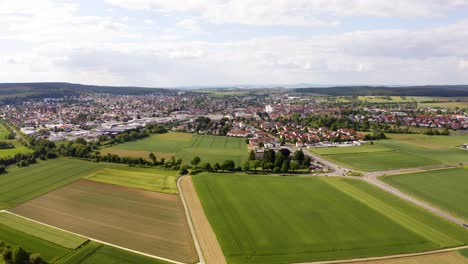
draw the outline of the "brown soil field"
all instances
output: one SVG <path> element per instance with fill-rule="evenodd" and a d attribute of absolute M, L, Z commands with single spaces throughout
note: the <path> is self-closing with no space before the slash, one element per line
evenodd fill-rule
<path fill-rule="evenodd" d="M 198 240 L 201 249 L 206 263 L 211 264 L 225 264 L 226 260 L 221 249 L 213 230 L 204 212 L 200 201 L 193 185 L 191 177 L 184 177 L 181 181 L 180 186 L 185 198 L 187 206 L 189 210 L 190 214 Z"/>
<path fill-rule="evenodd" d="M 196 263 L 198 259 L 180 196 L 135 189 L 85 180 L 80 180 L 71 184 L 22 204 L 10 210 L 15 213 L 41 222 L 102 241 L 145 253 L 187 263 Z"/>
<path fill-rule="evenodd" d="M 398 258 L 393 259 L 381 260 L 370 261 L 358 262 L 352 262 L 355 264 L 468 264 L 468 258 L 466 258 L 461 255 L 456 251 L 450 251 L 452 252 L 447 252 L 418 256 Z"/>

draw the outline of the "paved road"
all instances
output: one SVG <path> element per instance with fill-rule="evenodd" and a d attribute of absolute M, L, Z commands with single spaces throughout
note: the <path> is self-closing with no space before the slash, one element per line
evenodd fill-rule
<path fill-rule="evenodd" d="M 363 180 L 383 190 L 391 193 L 420 207 L 458 225 L 464 226 L 465 222 L 462 220 L 440 209 L 406 194 L 376 178 L 383 175 L 388 175 L 436 169 L 441 169 L 445 168 L 456 167 L 460 165 L 460 163 L 456 164 L 431 166 L 415 168 L 400 169 L 368 172 L 362 172 L 363 177 L 355 177 L 353 178 Z M 320 174 L 326 176 L 346 176 L 346 171 L 354 171 L 350 169 L 336 164 L 313 153 L 304 148 L 303 152 L 332 169 L 332 173 Z M 283 146 L 292 151 L 298 150 L 298 148 L 290 146 Z M 462 163 L 465 165 L 468 163 Z"/>
<path fill-rule="evenodd" d="M 363 180 L 373 185 L 378 187 L 383 190 L 391 193 L 410 202 L 431 212 L 456 224 L 463 226 L 464 221 L 445 212 L 431 205 L 414 198 L 383 182 L 377 179 L 378 176 L 374 175 L 375 176 L 365 176 L 361 178 Z"/>

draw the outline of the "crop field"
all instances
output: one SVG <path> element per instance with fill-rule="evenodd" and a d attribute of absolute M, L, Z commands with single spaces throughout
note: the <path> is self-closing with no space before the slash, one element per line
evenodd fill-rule
<path fill-rule="evenodd" d="M 90 180 L 140 189 L 174 194 L 178 193 L 176 182 L 178 172 L 173 170 L 168 170 L 157 168 L 140 168 L 120 166 L 112 166 L 95 172 L 83 178 Z"/>
<path fill-rule="evenodd" d="M 454 214 L 468 221 L 468 168 L 464 167 L 459 167 L 457 168 L 444 169 L 396 175 L 390 175 L 382 177 L 383 181 L 409 194 L 427 201 L 438 207 Z"/>
<path fill-rule="evenodd" d="M 25 167 L 20 168 L 16 167 L 11 167 L 8 173 L 0 176 L 0 209 L 10 207 L 26 201 L 72 182 L 86 175 L 95 171 L 106 167 L 106 164 L 83 161 L 75 159 L 67 159 L 63 158 L 41 162 Z"/>
<path fill-rule="evenodd" d="M 202 160 L 202 162 L 221 163 L 229 159 L 234 161 L 236 165 L 241 165 L 246 159 L 248 154 L 245 139 L 219 136 L 201 135 L 194 135 L 186 133 L 181 133 L 169 132 L 171 133 L 153 135 L 149 138 L 117 145 L 101 150 L 104 155 L 108 153 L 124 156 L 148 158 L 149 153 L 154 153 L 158 159 L 163 157 L 167 159 L 172 156 L 183 159 L 184 163 L 189 164 L 194 156 L 199 156 Z"/>
<path fill-rule="evenodd" d="M 116 154 L 120 156 L 133 157 L 141 157 L 147 159 L 149 154 L 151 153 L 155 154 L 158 159 L 163 158 L 167 159 L 174 155 L 183 147 L 190 142 L 193 134 L 185 133 L 170 132 L 168 133 L 151 135 L 150 137 L 135 141 L 127 142 L 120 144 L 107 148 L 101 150 L 102 154 L 106 155 L 107 153 Z"/>
<path fill-rule="evenodd" d="M 179 196 L 141 190 L 86 180 L 80 180 L 48 193 L 9 210 L 26 217 L 83 235 L 149 254 L 189 263 L 197 262 L 197 257 L 183 207 Z"/>
<path fill-rule="evenodd" d="M 358 180 L 331 178 L 287 178 L 281 177 L 211 174 L 192 177 L 205 212 L 214 230 L 228 263 L 277 263 L 313 261 L 376 256 L 423 251 L 468 244 L 468 233 L 460 227 L 456 226 L 394 196 Z"/>
<path fill-rule="evenodd" d="M 21 246 L 26 250 L 33 253 L 39 253 L 44 260 L 48 262 L 52 262 L 59 259 L 72 251 L 72 250 L 51 242 L 31 235 L 20 231 L 14 228 L 4 224 L 2 220 L 0 220 L 0 241 L 4 241 L 4 242 L 12 247 Z"/>
<path fill-rule="evenodd" d="M 75 249 L 87 241 L 88 239 L 81 237 L 46 226 L 34 222 L 8 213 L 0 213 L 0 224 L 6 225 L 19 231 L 33 236 L 56 244 L 66 248 Z"/>
<path fill-rule="evenodd" d="M 359 264 L 468 264 L 468 259 L 456 251 L 451 251 L 449 252 L 439 253 L 427 255 L 417 256 L 398 258 L 383 260 L 368 261 L 356 262 L 352 263 Z"/>
<path fill-rule="evenodd" d="M 423 103 L 418 103 L 418 107 L 423 108 L 428 107 L 437 108 L 452 109 L 452 110 L 458 107 L 460 109 L 468 109 L 468 101 L 462 101 L 458 102 L 443 102 Z"/>
<path fill-rule="evenodd" d="M 389 103 L 393 102 L 396 103 L 411 102 L 432 101 L 437 99 L 433 97 L 417 96 L 358 96 L 358 100 L 363 101 L 365 101 L 373 103 Z"/>
<path fill-rule="evenodd" d="M 370 171 L 418 167 L 456 163 L 463 162 L 468 162 L 468 156 L 466 151 L 456 147 L 462 143 L 468 141 L 468 135 L 444 136 L 431 136 L 408 134 L 403 135 L 395 134 L 390 134 L 391 139 L 375 141 L 373 146 L 364 146 L 366 151 L 375 147 L 378 151 L 387 149 L 392 151 L 380 151 L 368 152 L 362 150 L 362 146 L 341 148 L 334 148 L 327 150 L 320 150 L 312 149 L 310 150 L 334 162 L 357 170 Z"/>
<path fill-rule="evenodd" d="M 343 147 L 321 148 L 310 148 L 309 150 L 315 153 L 322 155 L 344 154 L 369 153 L 380 152 L 390 151 L 394 151 L 394 149 L 386 147 L 382 145 L 378 145 L 376 144 L 372 145 L 368 144 L 365 144 L 360 146 L 347 147 Z"/>
<path fill-rule="evenodd" d="M 190 143 L 177 153 L 175 157 L 182 158 L 185 163 L 190 163 L 194 156 L 199 156 L 201 159 L 201 163 L 206 162 L 214 163 L 218 162 L 220 164 L 226 160 L 233 160 L 238 167 L 247 159 L 248 154 L 245 139 L 239 138 L 217 136 L 201 135 L 194 135 Z"/>
<path fill-rule="evenodd" d="M 0 158 L 9 156 L 13 156 L 18 153 L 32 153 L 32 150 L 25 146 L 19 143 L 17 140 L 13 139 L 9 139 L 5 138 L 7 137 L 9 133 L 7 129 L 5 128 L 3 124 L 0 124 L 0 141 L 12 143 L 15 147 L 16 148 L 6 149 L 0 149 Z"/>
<path fill-rule="evenodd" d="M 57 264 L 92 264 L 96 263 L 103 264 L 125 263 L 132 264 L 139 264 L 143 263 L 152 264 L 166 264 L 169 262 L 166 262 L 136 254 L 113 247 L 108 246 L 100 244 L 96 242 L 91 241 L 79 249 L 74 251 L 73 254 L 68 255 L 67 257 L 60 260 Z"/>

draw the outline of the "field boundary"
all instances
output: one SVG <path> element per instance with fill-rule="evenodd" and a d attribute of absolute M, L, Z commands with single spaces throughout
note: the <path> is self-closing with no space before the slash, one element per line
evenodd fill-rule
<path fill-rule="evenodd" d="M 197 253 L 199 260 L 198 264 L 205 264 L 204 256 L 203 256 L 200 245 L 198 241 L 198 238 L 195 231 L 190 212 L 186 203 L 184 195 L 180 186 L 181 179 L 182 180 L 185 176 L 183 175 L 179 177 L 178 176 L 176 184 L 183 204 L 183 205 L 187 221 L 188 222 L 192 237 Z"/>
<path fill-rule="evenodd" d="M 73 232 L 60 228 L 32 219 L 23 216 L 6 210 L 0 210 L 0 213 L 6 213 L 11 214 L 24 219 L 43 225 L 65 232 L 79 236 L 87 239 L 91 241 L 97 242 L 102 244 L 110 246 L 126 251 L 141 255 L 155 259 L 156 259 L 176 264 L 188 264 L 174 260 L 162 257 L 153 255 L 135 250 L 134 250 L 120 246 L 100 240 L 96 239 L 86 236 Z M 203 264 L 205 263 L 201 263 L 199 264 Z"/>
<path fill-rule="evenodd" d="M 428 255 L 434 254 L 454 251 L 468 248 L 468 245 L 464 245 L 466 246 L 462 246 L 442 249 L 422 252 L 414 253 L 402 254 L 383 256 L 379 257 L 359 258 L 344 260 L 319 261 L 315 262 L 304 262 L 294 263 L 297 264 L 330 264 L 349 263 L 360 262 L 373 261 L 380 260 L 395 259 L 409 257 Z"/>

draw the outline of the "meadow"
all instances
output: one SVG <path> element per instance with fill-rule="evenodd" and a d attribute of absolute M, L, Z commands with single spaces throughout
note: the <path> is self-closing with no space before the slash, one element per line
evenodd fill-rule
<path fill-rule="evenodd" d="M 468 109 L 468 101 L 461 101 L 459 102 L 453 101 L 451 102 L 440 102 L 422 103 L 418 103 L 418 107 L 423 108 L 427 107 L 436 108 L 450 109 L 453 110 L 457 108 L 457 107 L 460 109 Z"/>
<path fill-rule="evenodd" d="M 227 160 L 233 160 L 238 167 L 245 161 L 248 155 L 245 139 L 219 136 L 203 135 L 184 133 L 171 132 L 169 133 L 153 135 L 151 137 L 136 141 L 129 142 L 102 149 L 101 152 L 104 156 L 108 153 L 115 154 L 123 156 L 148 158 L 149 153 L 154 153 L 158 159 L 163 158 L 167 159 L 172 156 L 178 158 L 182 158 L 185 164 L 190 164 L 193 157 L 198 156 L 202 159 L 202 162 L 221 163 Z"/>
<path fill-rule="evenodd" d="M 0 175 L 0 209 L 2 209 L 16 205 L 70 183 L 86 175 L 95 171 L 106 167 L 108 165 L 101 163 L 96 163 L 74 159 L 58 158 L 60 159 L 50 160 L 31 165 L 27 167 L 10 167 L 7 174 Z"/>
<path fill-rule="evenodd" d="M 428 202 L 436 206 L 468 221 L 468 207 L 466 206 L 468 203 L 468 167 L 459 167 L 455 168 L 434 170 L 396 175 L 391 175 L 380 177 L 383 181 L 405 192 Z"/>
<path fill-rule="evenodd" d="M 118 185 L 140 189 L 166 193 L 177 194 L 178 192 L 176 184 L 176 180 L 178 172 L 173 170 L 169 170 L 158 168 L 141 168 L 121 166 L 117 165 L 94 172 L 83 178 L 90 180 L 106 183 Z"/>
<path fill-rule="evenodd" d="M 457 147 L 464 142 L 468 142 L 468 135 L 440 136 L 430 136 L 418 134 L 387 134 L 390 139 L 374 141 L 374 145 L 364 146 L 321 149 L 310 149 L 310 151 L 319 154 L 333 162 L 356 170 L 367 171 L 372 171 L 405 168 L 429 166 L 464 162 L 468 162 L 468 156 L 466 151 Z"/>
<path fill-rule="evenodd" d="M 199 156 L 201 159 L 201 163 L 209 162 L 213 165 L 215 163 L 220 163 L 220 164 L 226 160 L 233 160 L 237 166 L 241 166 L 242 164 L 248 157 L 247 146 L 245 139 L 239 138 L 218 136 L 200 135 L 193 135 L 192 139 L 188 145 L 187 145 L 176 154 L 176 158 L 181 158 L 186 163 L 190 163 L 194 156 Z"/>
<path fill-rule="evenodd" d="M 181 200 L 179 196 L 130 188 L 86 180 L 80 180 L 66 186 L 9 209 L 14 213 L 76 233 L 142 252 L 188 263 L 196 262 L 198 258 L 195 249 Z"/>
<path fill-rule="evenodd" d="M 187 144 L 191 141 L 192 134 L 186 133 L 170 132 L 168 133 L 151 135 L 150 137 L 135 141 L 127 142 L 102 149 L 101 152 L 104 156 L 108 153 L 129 157 L 141 157 L 147 159 L 149 154 L 151 153 L 155 154 L 158 159 L 163 158 L 167 159 L 174 155 Z"/>
<path fill-rule="evenodd" d="M 265 176 L 259 176 L 202 174 L 192 178 L 206 214 L 214 230 L 228 263 L 280 263 L 313 261 L 377 256 L 430 250 L 468 244 L 468 234 L 460 227 L 456 226 L 394 196 L 358 180 L 330 178 L 292 178 Z"/>
<path fill-rule="evenodd" d="M 5 142 L 12 143 L 15 147 L 16 148 L 6 149 L 0 149 L 0 158 L 9 156 L 13 156 L 19 153 L 32 153 L 32 150 L 18 142 L 16 139 L 7 139 L 6 137 L 8 136 L 9 132 L 2 123 L 1 125 L 0 123 L 0 141 Z"/>

